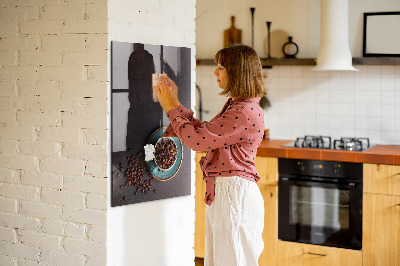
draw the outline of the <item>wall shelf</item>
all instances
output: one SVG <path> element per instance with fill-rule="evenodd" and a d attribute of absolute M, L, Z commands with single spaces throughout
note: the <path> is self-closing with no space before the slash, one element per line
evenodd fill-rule
<path fill-rule="evenodd" d="M 312 58 L 275 58 L 269 59 L 265 58 L 261 58 L 262 66 L 267 68 L 270 67 L 280 65 L 280 66 L 285 65 L 316 65 L 316 59 Z M 352 58 L 353 65 L 400 65 L 400 57 L 362 57 L 360 58 Z M 214 59 L 196 59 L 196 66 L 203 65 L 215 65 Z"/>
<path fill-rule="evenodd" d="M 360 58 L 353 58 L 353 65 L 400 65 L 400 57 L 362 57 Z"/>

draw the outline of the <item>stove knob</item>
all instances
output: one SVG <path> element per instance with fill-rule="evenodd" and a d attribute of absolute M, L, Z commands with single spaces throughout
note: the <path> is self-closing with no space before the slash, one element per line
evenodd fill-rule
<path fill-rule="evenodd" d="M 334 174 L 338 174 L 340 170 L 341 165 L 340 164 L 336 164 L 338 165 L 335 165 L 333 172 Z"/>
<path fill-rule="evenodd" d="M 302 171 L 306 170 L 305 169 L 305 167 L 303 163 L 304 162 L 298 161 L 299 170 Z"/>

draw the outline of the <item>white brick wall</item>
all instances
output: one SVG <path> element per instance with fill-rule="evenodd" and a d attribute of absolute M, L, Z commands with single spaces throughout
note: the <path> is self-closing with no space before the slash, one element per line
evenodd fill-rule
<path fill-rule="evenodd" d="M 75 238 L 82 239 L 85 237 L 85 226 L 84 224 L 74 223 L 71 222 L 65 225 L 65 234 L 66 236 Z"/>
<path fill-rule="evenodd" d="M 16 230 L 11 228 L 4 227 L 0 227 L 0 240 L 7 241 L 12 243 L 16 243 L 17 241 L 17 237 Z"/>
<path fill-rule="evenodd" d="M 108 46 L 107 11 L 107 0 L 87 0 L 73 1 L 51 0 L 1 0 L 0 5 L 0 205 L 0 265 L 94 265 L 106 265 L 106 215 L 108 191 L 105 167 L 107 163 L 107 52 Z"/>
<path fill-rule="evenodd" d="M 127 1 L 89 0 L 69 1 L 57 0 L 1 0 L 0 8 L 0 147 L 0 265 L 106 265 L 107 254 L 119 255 L 106 249 L 107 240 L 108 182 L 107 176 L 108 128 L 109 52 L 109 32 L 113 34 L 113 40 L 192 47 L 192 79 L 194 84 L 195 0 Z M 162 252 L 153 258 L 154 265 L 160 265 L 160 260 L 167 265 L 190 265 L 193 261 L 193 248 L 186 243 L 193 243 L 194 213 L 194 198 L 186 197 L 169 202 L 161 201 L 149 204 L 159 210 L 169 210 L 171 222 L 165 232 L 184 232 L 180 246 L 174 243 L 165 246 L 168 254 L 175 254 L 178 250 L 181 255 L 174 258 L 168 257 Z M 153 212 L 131 206 L 130 214 L 134 208 L 151 221 Z M 117 9 L 122 20 L 114 19 L 109 23 L 108 12 Z M 136 257 L 139 264 L 152 254 L 151 250 Z M 155 236 L 156 243 L 165 243 L 160 232 Z M 109 247 L 119 249 L 118 242 L 112 242 Z M 178 209 L 185 212 L 174 213 Z M 124 256 L 131 255 L 129 250 Z M 115 230 L 126 230 L 122 227 Z"/>

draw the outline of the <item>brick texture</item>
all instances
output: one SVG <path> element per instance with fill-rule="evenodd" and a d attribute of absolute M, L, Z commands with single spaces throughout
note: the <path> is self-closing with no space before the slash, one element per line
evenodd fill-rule
<path fill-rule="evenodd" d="M 64 158 L 59 158 L 61 159 L 55 158 L 56 159 L 48 158 L 44 158 L 44 159 L 40 161 L 40 169 L 45 172 L 51 172 L 61 174 L 83 175 L 84 165 L 84 161 L 80 160 L 71 160 Z"/>
<path fill-rule="evenodd" d="M 45 188 L 43 188 L 41 194 L 42 198 L 42 202 L 61 205 L 66 206 L 80 207 L 83 208 L 84 206 L 84 198 L 85 198 L 83 193 L 67 191 L 68 190 L 57 190 Z"/>
<path fill-rule="evenodd" d="M 1 197 L 0 198 L 0 211 L 16 213 L 17 212 L 17 208 L 18 204 L 17 200 L 11 198 Z"/>
<path fill-rule="evenodd" d="M 12 228 L 2 227 L 0 227 L 0 240 L 7 241 L 7 242 L 16 243 L 17 241 L 17 239 L 16 230 Z"/>
<path fill-rule="evenodd" d="M 91 226 L 88 233 L 89 239 L 96 242 L 106 243 L 106 233 L 105 228 L 101 227 L 93 226 Z"/>
<path fill-rule="evenodd" d="M 64 188 L 71 191 L 84 192 L 90 192 L 103 195 L 106 195 L 107 191 L 107 179 L 103 178 L 95 178 L 88 176 L 84 175 L 86 176 L 64 176 Z"/>
<path fill-rule="evenodd" d="M 59 219 L 61 214 L 61 208 L 56 205 L 52 204 L 46 204 L 38 202 L 25 201 L 21 201 L 20 206 L 20 214 L 28 216 L 39 217 L 44 218 Z"/>
<path fill-rule="evenodd" d="M 109 109 L 109 51 L 110 31 L 113 39 L 124 41 L 160 44 L 166 40 L 172 45 L 194 47 L 194 15 L 195 1 L 174 0 L 146 1 L 134 0 L 134 8 L 123 8 L 122 3 L 106 0 L 1 0 L 0 5 L 0 152 L 0 265 L 106 265 L 107 257 L 107 230 L 108 186 L 107 171 L 109 143 L 107 139 Z M 110 5 L 121 5 L 118 15 L 124 18 L 110 23 L 109 15 Z M 131 7 L 132 0 L 123 4 Z"/>
<path fill-rule="evenodd" d="M 64 222 L 59 219 L 55 220 L 49 219 L 43 219 L 42 222 L 42 230 L 43 232 L 48 234 L 55 235 L 63 236 L 64 234 Z"/>
<path fill-rule="evenodd" d="M 39 172 L 28 171 L 24 171 L 21 176 L 21 183 L 29 185 L 40 186 L 38 187 L 57 188 L 62 188 L 62 177 L 59 175 L 49 173 Z"/>
<path fill-rule="evenodd" d="M 48 264 L 53 265 L 63 266 L 78 265 L 83 265 L 85 260 L 85 256 L 77 255 L 73 253 L 59 252 L 43 249 L 42 248 L 41 257 L 41 261 Z M 105 263 L 101 264 L 99 265 L 105 265 L 103 264 Z"/>
<path fill-rule="evenodd" d="M 0 241 L 0 249 L 2 253 L 2 254 L 19 258 L 25 258 L 33 260 L 37 260 L 40 252 L 36 247 L 25 246 L 25 245 L 17 243 L 11 243 L 4 241 Z"/>
<path fill-rule="evenodd" d="M 80 240 L 72 238 L 66 237 L 63 243 L 66 251 L 67 251 L 84 255 L 91 256 L 95 257 L 103 254 L 106 253 L 106 248 L 105 244 L 101 243 L 98 243 L 86 240 Z"/>
<path fill-rule="evenodd" d="M 37 187 L 21 185 L 18 184 L 0 183 L 0 195 L 10 198 L 28 200 L 34 200 L 38 199 L 39 195 L 39 191 Z"/>
<path fill-rule="evenodd" d="M 21 215 L 16 214 L 12 214 L 1 212 L 0 215 L 0 226 L 9 227 L 9 228 L 35 230 L 39 230 L 41 225 L 41 222 L 39 218 L 29 217 Z"/>
<path fill-rule="evenodd" d="M 0 265 L 17 266 L 17 260 L 15 258 L 8 256 L 1 255 L 0 258 Z"/>
<path fill-rule="evenodd" d="M 85 236 L 85 226 L 84 224 L 76 223 L 67 223 L 65 226 L 65 236 L 81 239 L 83 239 Z"/>
<path fill-rule="evenodd" d="M 10 170 L 12 169 L 0 168 L 0 182 L 10 182 L 8 183 L 14 182 L 16 175 L 16 171 Z"/>
<path fill-rule="evenodd" d="M 60 250 L 61 246 L 61 237 L 57 236 L 40 233 L 35 232 L 33 231 L 23 230 L 19 230 L 20 238 L 21 238 L 21 242 L 28 246 L 36 247 L 40 247 L 56 251 Z"/>
<path fill-rule="evenodd" d="M 67 207 L 64 207 L 63 210 L 62 219 L 68 221 L 79 223 L 93 224 L 94 225 L 105 226 L 106 224 L 106 213 L 103 211 L 84 209 L 79 209 Z"/>
<path fill-rule="evenodd" d="M 107 166 L 107 155 L 108 39 L 108 0 L 81 0 L 77 1 L 53 0 L 1 0 L 0 5 L 0 190 L 0 265 L 82 265 L 106 265 L 106 247 L 104 237 L 106 233 L 107 191 L 107 179 L 99 178 L 98 173 L 92 166 L 96 163 Z M 90 238 L 87 231 L 92 228 Z"/>
<path fill-rule="evenodd" d="M 107 203 L 108 205 L 107 199 L 106 197 L 90 193 L 87 197 L 87 207 L 93 209 L 107 209 Z"/>

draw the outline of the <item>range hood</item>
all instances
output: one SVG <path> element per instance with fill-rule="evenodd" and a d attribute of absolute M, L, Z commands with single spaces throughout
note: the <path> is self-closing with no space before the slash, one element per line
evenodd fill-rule
<path fill-rule="evenodd" d="M 359 71 L 352 66 L 352 57 L 349 46 L 349 15 L 348 0 L 321 0 L 321 29 L 320 46 L 317 60 L 317 64 L 314 70 L 319 71 L 344 70 Z"/>

